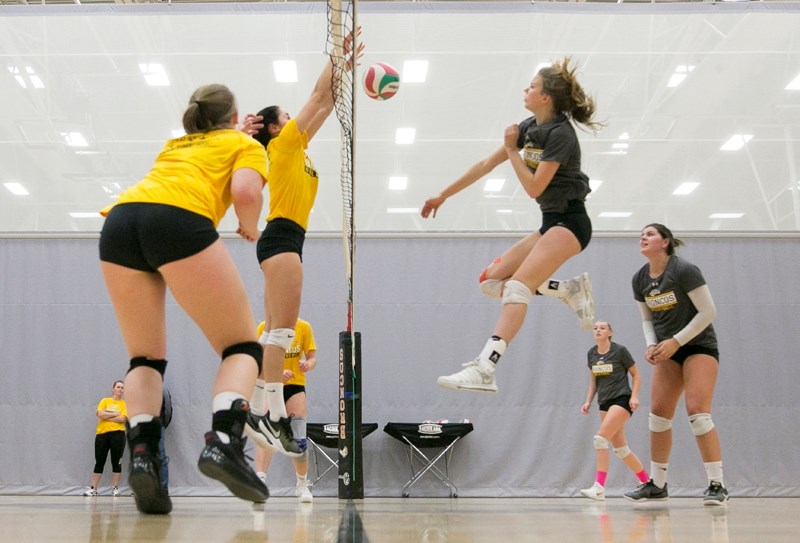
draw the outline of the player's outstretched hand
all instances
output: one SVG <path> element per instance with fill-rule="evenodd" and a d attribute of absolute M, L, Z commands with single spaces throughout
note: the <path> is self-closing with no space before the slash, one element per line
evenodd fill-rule
<path fill-rule="evenodd" d="M 428 218 L 432 214 L 432 218 L 435 218 L 438 208 L 445 202 L 445 198 L 441 196 L 432 197 L 426 200 L 421 211 L 421 216 L 424 218 Z"/>

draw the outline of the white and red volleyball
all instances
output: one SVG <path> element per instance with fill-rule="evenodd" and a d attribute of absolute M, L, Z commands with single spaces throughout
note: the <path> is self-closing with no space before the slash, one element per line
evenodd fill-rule
<path fill-rule="evenodd" d="M 394 96 L 399 89 L 399 74 L 393 67 L 385 63 L 376 63 L 369 66 L 365 71 L 363 77 L 363 86 L 366 94 L 371 98 L 375 100 L 387 100 Z"/>

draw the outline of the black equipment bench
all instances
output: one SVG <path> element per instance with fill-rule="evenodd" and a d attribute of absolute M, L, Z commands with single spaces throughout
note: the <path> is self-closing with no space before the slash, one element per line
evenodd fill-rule
<path fill-rule="evenodd" d="M 402 489 L 402 497 L 408 497 L 411 488 L 425 473 L 429 472 L 436 476 L 448 489 L 451 497 L 458 497 L 458 489 L 449 477 L 448 466 L 456 443 L 474 429 L 472 423 L 410 423 L 390 422 L 383 428 L 385 432 L 405 445 L 409 461 L 412 476 L 404 485 Z M 437 449 L 443 449 L 434 456 L 431 452 L 427 456 L 422 449 Z M 436 464 L 440 459 L 444 459 L 444 472 L 437 467 Z M 415 471 L 414 466 L 415 459 L 423 465 L 420 471 Z"/>

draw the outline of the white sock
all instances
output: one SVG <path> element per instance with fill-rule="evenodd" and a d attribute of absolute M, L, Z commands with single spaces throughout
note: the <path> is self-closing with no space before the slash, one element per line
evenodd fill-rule
<path fill-rule="evenodd" d="M 272 422 L 276 422 L 281 418 L 286 418 L 287 414 L 284 401 L 283 392 L 284 383 L 265 383 L 265 388 L 264 388 L 268 406 L 270 419 Z"/>
<path fill-rule="evenodd" d="M 267 411 L 267 403 L 265 389 L 266 382 L 261 379 L 257 379 L 250 403 L 250 408 L 252 413 L 257 416 L 264 416 Z"/>
<path fill-rule="evenodd" d="M 706 471 L 709 482 L 710 483 L 715 481 L 720 483 L 724 487 L 723 478 L 722 461 L 716 461 L 714 462 L 704 462 L 704 466 Z"/>
<path fill-rule="evenodd" d="M 650 471 L 653 482 L 658 488 L 662 488 L 666 485 L 667 479 L 667 473 L 668 463 L 660 463 L 651 461 L 651 469 Z"/>
<path fill-rule="evenodd" d="M 132 416 L 129 420 L 129 427 L 132 428 L 136 427 L 139 423 L 146 423 L 152 421 L 155 417 L 152 415 L 145 414 L 136 415 Z"/>
<path fill-rule="evenodd" d="M 303 485 L 304 486 L 307 482 L 307 475 L 302 475 L 296 474 L 297 481 L 297 485 L 299 486 Z"/>
<path fill-rule="evenodd" d="M 493 372 L 496 364 L 504 353 L 507 346 L 506 342 L 497 336 L 492 336 L 487 342 L 484 347 L 478 358 L 482 368 Z"/>

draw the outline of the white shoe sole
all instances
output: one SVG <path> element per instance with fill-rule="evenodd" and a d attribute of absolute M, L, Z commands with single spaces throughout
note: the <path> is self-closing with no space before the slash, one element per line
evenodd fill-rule
<path fill-rule="evenodd" d="M 440 377 L 436 380 L 438 385 L 444 388 L 455 390 L 461 390 L 486 393 L 495 393 L 499 390 L 496 385 L 488 385 L 466 384 L 449 381 L 445 377 Z"/>
<path fill-rule="evenodd" d="M 581 490 L 580 493 L 582 496 L 595 501 L 605 501 L 605 497 L 604 494 L 600 495 L 594 494 Z"/>
<path fill-rule="evenodd" d="M 588 331 L 592 329 L 594 322 L 595 311 L 592 290 L 591 281 L 588 273 L 584 272 L 581 276 L 582 284 L 585 295 L 588 302 L 586 308 L 588 311 L 581 320 L 581 327 L 583 331 Z"/>

